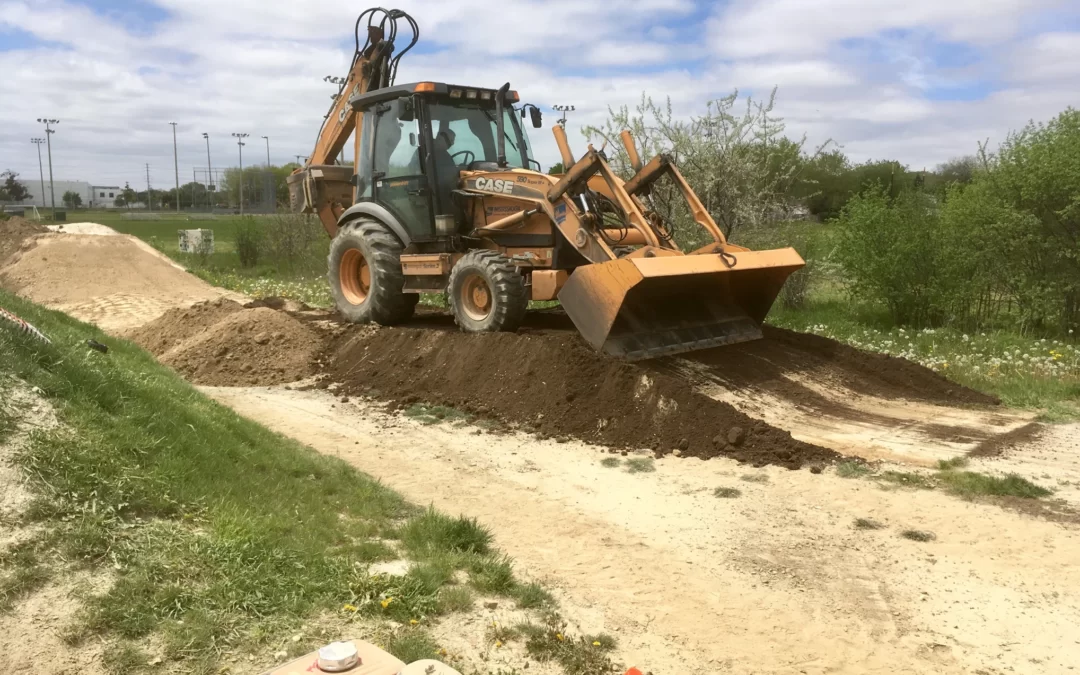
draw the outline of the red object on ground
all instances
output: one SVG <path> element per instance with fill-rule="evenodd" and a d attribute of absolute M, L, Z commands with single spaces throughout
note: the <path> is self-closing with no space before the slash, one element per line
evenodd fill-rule
<path fill-rule="evenodd" d="M 624 675 L 643 675 L 641 671 L 635 667 L 631 667 Z"/>

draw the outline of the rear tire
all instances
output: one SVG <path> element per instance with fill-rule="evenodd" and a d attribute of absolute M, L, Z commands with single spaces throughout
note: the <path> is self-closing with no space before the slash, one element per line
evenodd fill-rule
<path fill-rule="evenodd" d="M 339 231 L 332 241 L 328 261 L 328 276 L 330 289 L 338 311 L 345 320 L 354 323 L 374 322 L 384 325 L 394 325 L 407 320 L 413 313 L 420 295 L 403 292 L 404 280 L 400 259 L 403 246 L 384 226 L 374 220 L 362 219 L 350 223 Z"/>
<path fill-rule="evenodd" d="M 477 332 L 516 331 L 524 319 L 528 301 L 524 279 L 514 264 L 504 256 L 492 250 L 474 250 L 462 257 L 451 272 L 448 285 L 449 302 L 456 322 L 461 329 L 467 332 Z"/>

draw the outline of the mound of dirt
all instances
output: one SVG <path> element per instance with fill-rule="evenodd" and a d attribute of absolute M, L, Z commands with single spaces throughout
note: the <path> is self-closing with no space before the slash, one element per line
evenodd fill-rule
<path fill-rule="evenodd" d="M 108 235 L 54 234 L 34 239 L 33 245 L 0 265 L 0 285 L 43 305 L 63 311 L 79 319 L 94 323 L 105 329 L 118 332 L 146 323 L 172 308 L 232 295 L 199 279 L 142 241 L 127 235 Z"/>
<path fill-rule="evenodd" d="M 0 221 L 0 264 L 19 250 L 33 236 L 49 232 L 47 227 L 21 217 L 17 216 Z"/>
<path fill-rule="evenodd" d="M 729 405 L 696 392 L 687 382 L 651 369 L 611 359 L 590 350 L 577 335 L 568 333 L 475 334 L 411 328 L 377 329 L 366 327 L 352 330 L 332 345 L 325 360 L 331 380 L 342 383 L 344 393 L 369 394 L 404 405 L 420 401 L 452 406 L 485 417 L 496 418 L 548 436 L 568 436 L 613 447 L 651 448 L 658 456 L 677 451 L 678 455 L 705 458 L 725 456 L 757 466 L 773 464 L 795 469 L 807 464 L 834 462 L 840 454 L 793 439 L 790 434 L 741 413 Z"/>
<path fill-rule="evenodd" d="M 288 314 L 263 307 L 248 310 L 229 300 L 221 300 L 170 310 L 156 320 L 129 334 L 130 338 L 156 355 L 161 362 L 173 368 L 193 383 L 217 386 L 264 386 L 292 382 L 313 375 L 317 367 L 316 359 L 323 347 L 321 335 Z"/>

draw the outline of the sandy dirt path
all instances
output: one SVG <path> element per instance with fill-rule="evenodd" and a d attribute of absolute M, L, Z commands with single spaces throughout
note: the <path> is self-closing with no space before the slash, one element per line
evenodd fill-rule
<path fill-rule="evenodd" d="M 771 467 L 754 470 L 729 460 L 664 459 L 651 474 L 601 467 L 599 449 L 518 435 L 494 435 L 448 425 L 426 426 L 362 402 L 343 403 L 324 392 L 255 388 L 205 388 L 206 392 L 236 411 L 378 477 L 413 501 L 480 518 L 527 576 L 538 577 L 557 590 L 567 616 L 591 630 L 605 630 L 619 637 L 621 659 L 656 673 L 1064 673 L 1080 667 L 1080 533 L 1075 526 L 1050 523 L 991 505 L 966 502 L 938 492 L 887 491 L 870 482 Z M 1068 475 L 1075 473 L 1077 447 L 1044 452 L 1033 468 L 1011 459 L 1010 470 L 1048 472 L 1056 461 L 1072 462 Z M 931 530 L 934 542 L 917 543 L 898 536 L 905 529 Z M 854 518 L 873 518 L 887 526 L 875 532 L 853 528 Z M 718 500 L 712 492 L 718 486 L 739 488 L 741 497 Z M 1076 438 L 1080 426 L 1055 428 L 1063 439 Z M 743 475 L 765 476 L 768 482 L 746 482 Z"/>

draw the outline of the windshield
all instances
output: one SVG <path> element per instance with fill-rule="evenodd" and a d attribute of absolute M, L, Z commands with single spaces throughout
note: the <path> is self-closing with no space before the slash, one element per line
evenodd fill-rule
<path fill-rule="evenodd" d="M 495 107 L 457 102 L 452 104 L 431 102 L 428 106 L 433 135 L 437 148 L 445 147 L 457 166 L 464 167 L 475 161 L 497 162 L 497 152 L 496 140 L 497 128 Z M 526 161 L 529 157 L 527 137 L 523 128 L 519 125 L 516 112 L 512 106 L 505 106 L 504 111 L 504 129 L 506 160 L 510 167 L 527 168 Z M 525 145 L 523 150 L 520 146 L 523 140 Z"/>

